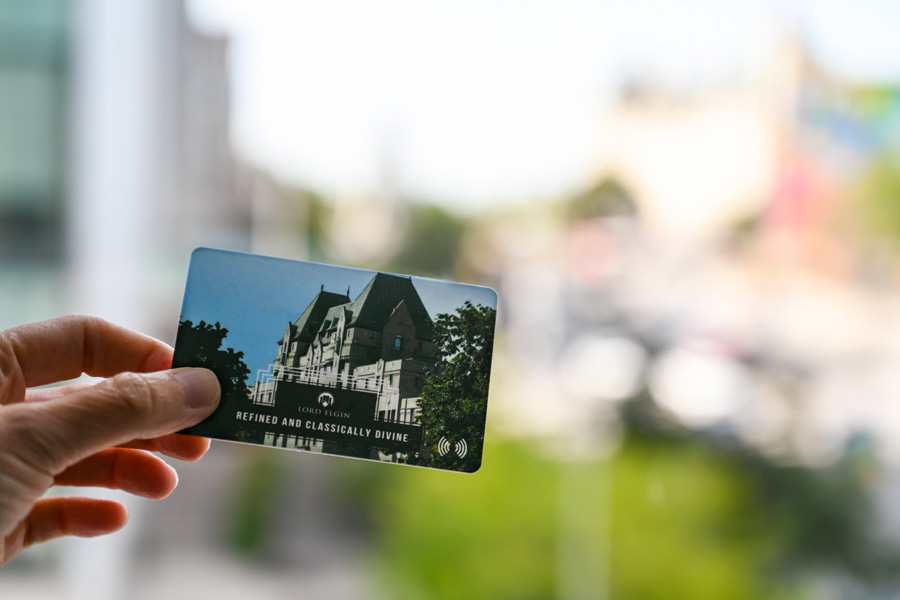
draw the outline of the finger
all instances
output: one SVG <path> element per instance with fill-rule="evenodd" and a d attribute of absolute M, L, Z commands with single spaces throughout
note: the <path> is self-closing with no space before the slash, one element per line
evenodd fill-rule
<path fill-rule="evenodd" d="M 155 450 L 167 456 L 184 461 L 193 462 L 198 460 L 204 456 L 210 447 L 210 440 L 206 438 L 188 435 L 178 434 L 162 436 L 151 441 L 155 446 Z"/>
<path fill-rule="evenodd" d="M 107 377 L 123 371 L 148 372 L 169 368 L 172 360 L 172 349 L 162 342 L 95 317 L 71 316 L 27 325 L 0 332 L 0 372 L 19 375 L 16 383 L 27 388 L 75 378 L 83 373 L 101 377 Z"/>
<path fill-rule="evenodd" d="M 33 509 L 26 519 L 22 547 L 26 547 L 67 535 L 82 537 L 92 537 L 112 533 L 122 528 L 127 521 L 127 509 L 120 503 L 114 501 L 86 498 L 69 498 L 61 497 L 42 499 L 36 502 Z"/>
<path fill-rule="evenodd" d="M 167 497 L 177 486 L 178 478 L 175 470 L 158 457 L 141 450 L 114 448 L 100 452 L 85 459 L 66 469 L 55 478 L 55 485 L 102 487 L 121 490 L 144 498 L 159 499 Z"/>
<path fill-rule="evenodd" d="M 96 382 L 78 383 L 41 388 L 27 390 L 25 397 L 25 402 L 41 402 L 58 398 L 74 392 L 83 390 L 92 387 Z"/>
<path fill-rule="evenodd" d="M 157 452 L 170 457 L 189 462 L 193 462 L 203 457 L 210 447 L 210 439 L 182 434 L 172 434 L 149 440 L 134 440 L 120 446 L 122 447 Z"/>
<path fill-rule="evenodd" d="M 166 435 L 197 423 L 213 412 L 220 398 L 220 387 L 215 375 L 206 369 L 186 368 L 168 372 L 147 374 L 123 373 L 85 390 L 43 402 L 17 404 L 1 408 L 0 437 L 13 460 L 10 466 L 23 481 L 35 480 L 35 473 L 52 477 L 79 461 L 105 449 L 139 439 L 151 439 Z"/>
<path fill-rule="evenodd" d="M 196 461 L 203 457 L 210 447 L 210 439 L 182 434 L 170 434 L 159 438 L 147 440 L 134 440 L 121 445 L 121 447 L 159 452 L 167 456 L 181 460 L 191 462 Z M 97 383 L 88 383 L 86 384 L 74 384 L 29 390 L 26 395 L 25 402 L 40 402 L 55 399 L 77 391 L 81 391 L 92 387 Z"/>

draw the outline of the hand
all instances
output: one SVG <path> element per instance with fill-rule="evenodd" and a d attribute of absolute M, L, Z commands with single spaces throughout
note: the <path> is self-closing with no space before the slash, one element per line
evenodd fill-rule
<path fill-rule="evenodd" d="M 66 535 L 89 537 L 115 532 L 127 522 L 126 507 L 115 501 L 68 497 L 41 498 L 52 485 L 107 487 L 154 499 L 165 498 L 178 483 L 175 471 L 149 450 L 187 461 L 199 460 L 209 447 L 208 439 L 172 434 L 207 417 L 217 406 L 221 392 L 215 376 L 207 369 L 170 369 L 173 351 L 164 343 L 95 318 L 74 316 L 0 331 L 0 567 L 10 561 L 26 546 Z M 75 378 L 83 374 L 111 378 L 95 385 L 73 385 L 33 390 L 27 388 Z"/>

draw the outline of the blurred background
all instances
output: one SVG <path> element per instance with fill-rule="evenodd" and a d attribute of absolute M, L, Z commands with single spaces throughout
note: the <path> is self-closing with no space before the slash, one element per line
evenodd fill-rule
<path fill-rule="evenodd" d="M 202 462 L 179 467 L 181 486 L 163 503 L 127 498 L 132 520 L 123 532 L 99 540 L 62 540 L 29 550 L 0 573 L 0 596 L 66 599 L 305 597 L 324 599 L 900 599 L 900 36 L 900 7 L 889 0 L 612 1 L 466 0 L 459 2 L 279 0 L 0 0 L 0 328 L 79 311 L 96 314 L 173 342 L 191 249 L 201 245 L 489 285 L 501 298 L 483 468 L 471 476 L 217 443 Z"/>

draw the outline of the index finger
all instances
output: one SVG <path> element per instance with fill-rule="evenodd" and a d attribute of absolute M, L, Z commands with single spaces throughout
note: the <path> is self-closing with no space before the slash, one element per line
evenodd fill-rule
<path fill-rule="evenodd" d="M 84 374 L 101 377 L 108 377 L 124 371 L 148 372 L 166 369 L 171 366 L 172 350 L 168 345 L 155 339 L 95 317 L 75 315 L 17 327 L 0 332 L 0 370 L 6 377 L 19 378 L 19 384 L 26 388 L 74 378 Z"/>

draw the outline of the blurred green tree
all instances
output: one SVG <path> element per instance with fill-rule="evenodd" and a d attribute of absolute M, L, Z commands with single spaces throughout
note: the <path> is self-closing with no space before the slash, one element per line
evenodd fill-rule
<path fill-rule="evenodd" d="M 622 417 L 631 436 L 661 447 L 685 448 L 699 447 L 725 461 L 732 473 L 743 486 L 748 501 L 739 522 L 771 532 L 769 557 L 766 568 L 769 577 L 785 582 L 800 582 L 821 577 L 823 573 L 847 586 L 871 590 L 896 590 L 900 579 L 900 547 L 882 530 L 871 492 L 871 485 L 879 468 L 874 452 L 865 444 L 858 443 L 834 464 L 824 467 L 785 465 L 722 432 L 699 432 L 680 427 L 662 414 L 645 391 L 623 406 Z"/>
<path fill-rule="evenodd" d="M 409 209 L 409 225 L 401 248 L 385 267 L 386 270 L 402 273 L 411 273 L 438 278 L 448 278 L 453 274 L 462 238 L 466 225 L 466 220 L 450 213 L 437 206 L 431 205 L 411 205 Z"/>
<path fill-rule="evenodd" d="M 532 443 L 509 441 L 487 445 L 485 465 L 477 476 L 395 469 L 367 480 L 368 488 L 354 497 L 364 498 L 376 521 L 375 576 L 383 597 L 398 600 L 475 600 L 544 599 L 558 597 L 563 568 L 559 561 L 575 558 L 586 562 L 585 581 L 568 582 L 568 589 L 581 589 L 583 597 L 604 597 L 612 599 L 779 600 L 804 597 L 796 587 L 766 572 L 781 543 L 780 532 L 760 522 L 752 486 L 730 459 L 699 444 L 679 444 L 633 435 L 611 459 L 562 463 L 543 454 Z M 578 479 L 577 486 L 560 485 L 573 471 Z M 575 523 L 574 530 L 560 531 L 563 522 Z M 602 551 L 584 554 L 582 549 L 599 547 Z M 576 554 L 565 552 L 564 544 L 571 544 Z M 577 488 L 574 498 L 560 496 Z"/>
<path fill-rule="evenodd" d="M 281 523 L 279 521 L 278 500 L 283 491 L 283 483 L 286 465 L 281 452 L 271 452 L 266 449 L 246 447 L 246 451 L 241 454 L 233 467 L 239 474 L 235 479 L 236 484 L 230 495 L 231 504 L 229 517 L 224 525 L 225 532 L 231 549 L 249 558 L 270 559 L 273 551 L 272 542 Z"/>
<path fill-rule="evenodd" d="M 900 244 L 900 170 L 896 154 L 885 153 L 871 162 L 857 183 L 850 191 L 850 210 L 856 212 L 854 220 L 861 225 L 865 234 L 873 234 L 881 240 L 887 240 L 895 244 Z"/>
<path fill-rule="evenodd" d="M 626 433 L 620 449 L 607 460 L 559 461 L 542 454 L 532 441 L 507 441 L 488 445 L 483 469 L 474 478 L 438 472 L 392 470 L 376 478 L 372 472 L 357 478 L 352 497 L 363 498 L 376 523 L 375 572 L 384 597 L 395 599 L 511 599 L 560 597 L 561 588 L 580 590 L 583 596 L 622 599 L 714 598 L 780 600 L 816 597 L 815 590 L 826 584 L 842 597 L 893 597 L 897 588 L 900 553 L 879 528 L 868 490 L 876 471 L 870 454 L 854 450 L 828 469 L 779 465 L 728 436 L 703 434 L 659 421 L 650 399 L 642 395 L 622 409 Z M 572 574 L 584 576 L 584 581 L 571 582 Z M 583 562 L 571 569 L 564 561 Z"/>
<path fill-rule="evenodd" d="M 616 178 L 611 176 L 602 179 L 596 185 L 567 201 L 568 220 L 572 222 L 597 218 L 629 216 L 634 217 L 638 215 L 638 206 L 632 193 Z"/>

